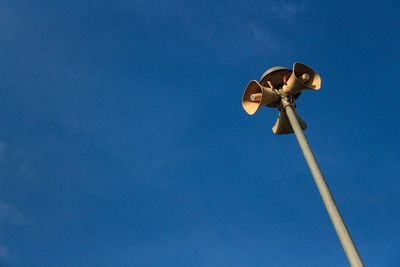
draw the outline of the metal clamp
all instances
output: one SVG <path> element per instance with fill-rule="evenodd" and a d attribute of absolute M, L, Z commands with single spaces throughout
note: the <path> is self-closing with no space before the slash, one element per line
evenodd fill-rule
<path fill-rule="evenodd" d="M 284 89 L 279 89 L 278 91 L 281 98 L 280 104 L 278 108 L 281 111 L 285 111 L 285 108 L 288 106 L 292 106 L 290 107 L 296 108 L 295 98 L 292 95 L 284 93 L 283 90 Z"/>

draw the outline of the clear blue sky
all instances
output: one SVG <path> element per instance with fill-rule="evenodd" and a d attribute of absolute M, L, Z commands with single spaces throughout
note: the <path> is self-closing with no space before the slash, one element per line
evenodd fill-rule
<path fill-rule="evenodd" d="M 276 136 L 270 131 L 277 118 L 277 110 L 264 108 L 254 116 L 247 115 L 241 107 L 242 92 L 250 79 L 258 79 L 266 69 L 278 65 L 289 67 L 296 61 L 303 62 L 318 71 L 323 79 L 320 92 L 304 92 L 298 101 L 298 113 L 310 126 L 305 132 L 366 266 L 400 266 L 399 68 L 400 52 L 399 19 L 400 1 L 127 1 L 1 1 L 0 6 L 0 210 L 0 266 L 347 266 L 347 260 L 332 226 L 294 136 Z"/>

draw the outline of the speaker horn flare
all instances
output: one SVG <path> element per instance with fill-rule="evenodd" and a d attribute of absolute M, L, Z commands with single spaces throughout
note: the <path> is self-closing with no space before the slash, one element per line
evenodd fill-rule
<path fill-rule="evenodd" d="M 300 92 L 304 90 L 319 90 L 321 86 L 321 79 L 318 73 L 317 73 L 309 67 L 304 64 L 300 63 L 295 63 L 293 66 L 293 71 L 287 83 L 283 88 L 283 92 L 287 94 L 295 94 Z"/>
<path fill-rule="evenodd" d="M 294 133 L 293 129 L 291 125 L 288 117 L 286 113 L 287 112 L 281 111 L 279 112 L 279 116 L 275 124 L 272 129 L 274 134 L 287 134 Z M 294 111 L 295 115 L 297 118 L 299 122 L 302 129 L 304 130 L 307 128 L 307 124 L 303 121 L 300 118 L 295 109 Z"/>
<path fill-rule="evenodd" d="M 247 85 L 242 100 L 242 105 L 245 111 L 250 115 L 255 114 L 257 110 L 261 107 L 278 101 L 280 98 L 278 91 L 274 89 L 262 86 L 257 81 L 253 80 Z"/>

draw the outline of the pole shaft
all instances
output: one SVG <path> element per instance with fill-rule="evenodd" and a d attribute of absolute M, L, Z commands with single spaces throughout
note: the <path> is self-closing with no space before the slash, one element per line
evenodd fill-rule
<path fill-rule="evenodd" d="M 297 139 L 304 155 L 321 196 L 340 241 L 348 259 L 352 267 L 363 267 L 364 265 L 343 220 L 320 169 L 302 130 L 293 110 L 291 106 L 287 105 L 285 108 L 286 112 Z"/>

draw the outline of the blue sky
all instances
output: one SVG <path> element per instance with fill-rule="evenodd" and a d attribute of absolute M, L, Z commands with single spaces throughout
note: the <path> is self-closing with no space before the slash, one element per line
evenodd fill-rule
<path fill-rule="evenodd" d="M 250 79 L 258 79 L 266 69 L 279 65 L 289 67 L 298 61 L 309 65 L 321 75 L 323 88 L 318 92 L 304 92 L 298 101 L 298 114 L 310 126 L 305 132 L 360 253 L 367 266 L 400 266 L 400 256 L 399 105 L 398 66 L 400 58 L 399 1 L 159 1 L 0 1 L 0 85 L 0 266 L 347 266 L 347 261 L 294 136 L 276 136 L 270 131 L 277 118 L 278 111 L 266 108 L 249 117 L 241 107 L 242 92 Z"/>

